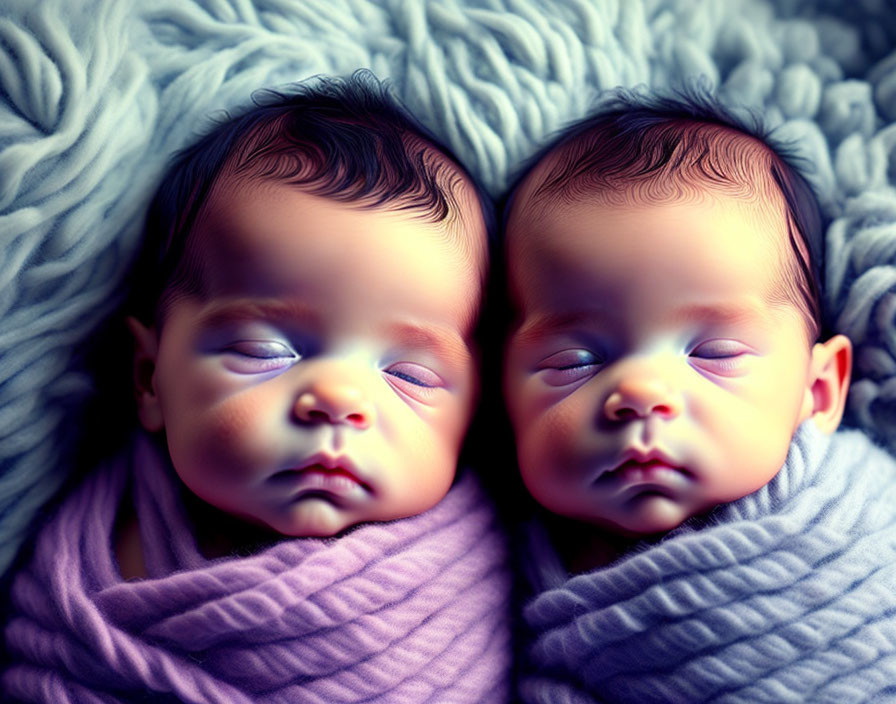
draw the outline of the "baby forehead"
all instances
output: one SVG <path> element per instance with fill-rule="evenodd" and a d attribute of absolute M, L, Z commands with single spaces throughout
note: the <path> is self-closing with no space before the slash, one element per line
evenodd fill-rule
<path fill-rule="evenodd" d="M 265 195 L 265 191 L 287 186 L 305 194 L 322 197 L 345 210 L 390 213 L 437 225 L 443 229 L 447 241 L 456 243 L 479 266 L 485 266 L 490 218 L 487 198 L 482 197 L 475 182 L 460 164 L 434 144 L 415 134 L 406 133 L 401 137 L 408 159 L 414 154 L 415 168 L 402 169 L 402 160 L 390 161 L 385 154 L 377 158 L 376 175 L 369 172 L 375 167 L 360 168 L 361 164 L 353 164 L 353 175 L 319 165 L 310 165 L 306 171 L 298 167 L 299 180 L 294 181 L 278 160 L 262 156 L 248 162 L 245 157 L 246 145 L 230 157 L 215 181 L 203 208 L 203 216 L 225 205 L 233 209 L 251 203 L 245 198 L 233 199 L 234 194 L 244 192 Z M 296 164 L 303 158 L 296 154 Z"/>
<path fill-rule="evenodd" d="M 761 204 L 753 204 L 716 194 L 704 194 L 660 203 L 630 199 L 624 204 L 591 198 L 544 208 L 536 215 L 509 225 L 506 258 L 511 296 L 522 308 L 540 307 L 553 300 L 560 301 L 557 306 L 592 305 L 598 300 L 612 307 L 615 301 L 641 295 L 634 292 L 664 291 L 669 300 L 687 291 L 694 298 L 712 300 L 723 292 L 728 299 L 753 296 L 776 301 L 788 280 L 788 239 L 785 218 Z"/>
<path fill-rule="evenodd" d="M 790 236 L 786 206 L 781 194 L 742 194 L 736 197 L 712 187 L 675 188 L 673 194 L 665 192 L 669 184 L 663 184 L 659 189 L 637 188 L 581 193 L 575 198 L 537 198 L 537 207 L 519 205 L 506 221 L 504 236 L 505 255 L 511 259 L 523 254 L 537 257 L 573 238 L 600 237 L 603 246 L 612 248 L 617 235 L 621 237 L 642 230 L 649 236 L 659 237 L 683 235 L 693 230 L 707 233 L 701 243 L 710 248 L 721 245 L 724 233 L 720 229 L 718 238 L 713 235 L 714 228 L 724 228 L 733 224 L 741 234 L 743 245 L 757 244 L 773 253 L 775 257 L 785 256 Z M 681 256 L 687 256 L 687 251 L 681 251 Z"/>
<path fill-rule="evenodd" d="M 486 236 L 483 215 L 478 211 L 474 192 L 466 193 L 460 185 L 456 188 L 458 208 L 453 207 L 443 219 L 433 218 L 432 213 L 410 205 L 400 200 L 380 202 L 376 199 L 356 199 L 317 193 L 310 189 L 273 179 L 239 178 L 219 182 L 208 199 L 191 235 L 193 256 L 214 256 L 218 251 L 231 259 L 237 251 L 249 255 L 275 240 L 283 247 L 293 246 L 301 249 L 307 237 L 329 230 L 331 241 L 350 243 L 353 239 L 392 235 L 405 242 L 409 255 L 415 252 L 416 240 L 433 240 L 446 255 L 477 253 L 485 248 Z"/>
<path fill-rule="evenodd" d="M 350 289 L 370 301 L 377 300 L 390 307 L 389 291 L 405 294 L 413 284 L 422 288 L 418 295 L 440 290 L 455 305 L 474 315 L 481 295 L 481 265 L 475 258 L 475 236 L 486 237 L 483 232 L 472 233 L 451 220 L 435 222 L 415 210 L 404 210 L 394 204 L 369 205 L 317 195 L 283 182 L 264 180 L 223 185 L 209 202 L 209 207 L 192 234 L 193 243 L 186 256 L 196 274 L 202 293 L 207 296 L 246 294 L 272 296 L 288 293 L 339 291 Z"/>
<path fill-rule="evenodd" d="M 567 210 L 563 217 L 547 218 L 521 234 L 507 261 L 510 299 L 521 320 L 566 320 L 563 315 L 599 310 L 612 315 L 604 322 L 615 325 L 642 324 L 664 329 L 700 320 L 731 324 L 753 310 L 752 318 L 762 317 L 758 312 L 776 308 L 783 299 L 787 270 L 781 255 L 784 246 L 772 244 L 771 235 L 751 235 L 760 229 L 752 218 L 743 217 L 741 205 L 733 201 L 728 207 L 694 208 L 677 203 L 666 206 Z"/>

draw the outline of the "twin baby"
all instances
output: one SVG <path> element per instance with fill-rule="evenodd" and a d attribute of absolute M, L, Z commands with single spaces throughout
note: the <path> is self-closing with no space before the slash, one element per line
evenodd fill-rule
<path fill-rule="evenodd" d="M 458 160 L 366 77 L 320 79 L 226 122 L 176 158 L 152 205 L 127 322 L 135 343 L 133 374 L 141 432 L 128 457 L 100 469 L 60 507 L 13 586 L 15 613 L 5 632 L 13 663 L 2 680 L 8 692 L 25 701 L 430 702 L 784 701 L 894 695 L 894 528 L 896 468 L 859 433 L 837 433 L 849 382 L 852 347 L 846 337 L 826 334 L 819 289 L 821 222 L 809 187 L 781 154 L 712 105 L 620 96 L 594 116 L 570 128 L 535 158 L 509 197 L 503 234 L 509 310 L 503 388 L 523 482 L 544 510 L 516 550 L 530 566 L 519 623 L 512 626 L 505 532 L 471 473 L 455 470 L 480 387 L 475 333 L 488 266 L 489 205 Z"/>

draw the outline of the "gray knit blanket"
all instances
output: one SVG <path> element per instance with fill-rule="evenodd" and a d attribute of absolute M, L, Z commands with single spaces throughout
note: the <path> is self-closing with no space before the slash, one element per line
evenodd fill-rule
<path fill-rule="evenodd" d="M 528 669 L 521 683 L 522 698 L 529 703 L 646 702 L 802 702 L 848 704 L 896 700 L 896 460 L 853 430 L 824 437 L 810 421 L 799 428 L 783 470 L 763 489 L 678 528 L 659 543 L 644 546 L 607 567 L 569 578 L 561 576 L 558 559 L 536 536 L 532 549 L 540 553 L 537 595 L 524 610 L 525 621 L 532 634 Z"/>
<path fill-rule="evenodd" d="M 150 701 L 241 704 L 297 702 L 308 704 L 355 702 L 390 704 L 469 704 L 506 702 L 510 669 L 509 584 L 504 540 L 489 502 L 471 474 L 462 475 L 440 504 L 421 515 L 384 524 L 366 524 L 336 539 L 288 539 L 250 556 L 207 560 L 199 551 L 181 502 L 171 466 L 145 436 L 139 436 L 132 458 L 105 465 L 68 498 L 40 534 L 31 563 L 15 577 L 12 592 L 14 612 L 4 632 L 12 663 L 2 675 L 0 690 L 20 701 L 60 704 Z M 131 476 L 149 579 L 124 582 L 112 553 L 116 515 Z"/>

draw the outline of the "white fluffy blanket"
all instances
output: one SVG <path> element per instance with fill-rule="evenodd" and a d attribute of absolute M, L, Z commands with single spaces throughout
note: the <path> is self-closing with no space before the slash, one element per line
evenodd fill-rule
<path fill-rule="evenodd" d="M 896 156 L 896 8 L 883 1 L 796 0 L 184 0 L 3 0 L 0 12 L 0 572 L 6 569 L 42 508 L 72 470 L 71 451 L 81 431 L 81 411 L 95 381 L 79 370 L 78 352 L 120 300 L 139 234 L 142 214 L 168 155 L 203 131 L 216 111 L 245 104 L 254 90 L 324 73 L 345 74 L 364 66 L 393 81 L 397 93 L 460 157 L 495 196 L 502 191 L 513 168 L 565 122 L 582 116 L 597 92 L 619 85 L 667 86 L 703 74 L 730 100 L 756 107 L 794 139 L 817 168 L 813 178 L 829 218 L 826 302 L 839 327 L 858 343 L 856 379 L 850 402 L 850 421 L 896 443 L 896 197 L 892 191 Z"/>

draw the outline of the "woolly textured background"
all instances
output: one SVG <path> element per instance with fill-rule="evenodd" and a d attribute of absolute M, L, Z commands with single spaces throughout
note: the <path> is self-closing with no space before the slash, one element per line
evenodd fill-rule
<path fill-rule="evenodd" d="M 345 74 L 363 66 L 392 81 L 400 98 L 454 150 L 494 195 L 499 195 L 513 169 L 551 133 L 582 114 L 599 91 L 619 85 L 669 86 L 703 74 L 731 101 L 759 108 L 816 165 L 813 180 L 829 219 L 825 301 L 837 327 L 858 343 L 854 383 L 847 418 L 896 449 L 896 146 L 896 9 L 887 9 L 888 0 L 526 0 L 104 0 L 4 0 L 0 15 L 0 551 L 0 572 L 7 567 L 39 512 L 69 474 L 85 403 L 95 383 L 76 365 L 76 353 L 100 323 L 116 309 L 139 237 L 142 214 L 168 155 L 201 134 L 217 110 L 245 105 L 252 91 L 321 73 Z"/>

